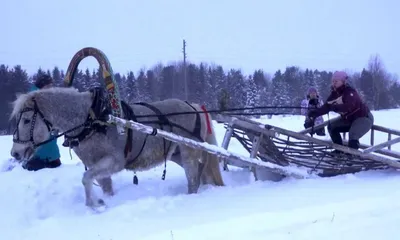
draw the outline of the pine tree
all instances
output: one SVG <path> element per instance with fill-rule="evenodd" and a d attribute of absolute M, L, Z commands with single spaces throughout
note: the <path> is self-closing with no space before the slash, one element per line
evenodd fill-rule
<path fill-rule="evenodd" d="M 139 91 L 138 86 L 138 81 L 136 80 L 135 79 L 134 73 L 131 71 L 129 71 L 124 82 L 125 82 L 124 87 L 126 87 L 126 93 L 125 91 L 126 96 L 126 100 L 127 102 L 132 104 L 132 103 L 140 101 Z M 143 76 L 144 75 L 140 76 L 143 77 Z"/>
<path fill-rule="evenodd" d="M 242 74 L 240 70 L 231 69 L 228 74 L 226 80 L 227 78 L 227 89 L 229 93 L 230 97 L 230 103 L 229 107 L 234 107 L 238 108 L 240 107 L 244 107 L 244 106 L 246 102 L 246 89 L 242 86 L 245 86 L 244 76 Z"/>
<path fill-rule="evenodd" d="M 360 80 L 360 92 L 361 90 L 364 96 L 365 102 L 372 110 L 375 110 L 374 94 L 375 96 L 373 85 L 373 78 L 370 72 L 365 69 L 363 69 L 361 73 Z"/>
<path fill-rule="evenodd" d="M 289 112 L 285 109 L 279 109 L 279 107 L 285 106 L 289 106 L 291 102 L 290 94 L 289 89 L 288 83 L 285 81 L 283 75 L 279 69 L 275 74 L 272 80 L 272 105 L 277 108 L 274 112 L 282 113 L 286 113 Z"/>
<path fill-rule="evenodd" d="M 247 83 L 246 90 L 246 103 L 245 107 L 248 108 L 253 108 L 257 106 L 259 102 L 259 91 L 258 91 L 256 83 L 253 77 L 251 76 L 249 76 L 249 77 L 246 83 Z M 260 113 L 260 110 L 258 109 L 249 109 L 244 112 L 248 113 Z"/>
<path fill-rule="evenodd" d="M 61 77 L 61 73 L 58 67 L 56 65 L 52 71 L 52 77 L 54 81 L 54 85 L 57 86 L 63 86 L 63 78 Z"/>

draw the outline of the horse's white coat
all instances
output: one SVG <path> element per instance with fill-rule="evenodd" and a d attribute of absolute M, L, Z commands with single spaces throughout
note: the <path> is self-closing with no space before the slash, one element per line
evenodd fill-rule
<path fill-rule="evenodd" d="M 92 188 L 92 181 L 97 180 L 105 194 L 114 195 L 111 178 L 112 175 L 124 169 L 139 171 L 156 167 L 164 162 L 166 154 L 171 156 L 171 160 L 177 163 L 184 169 L 188 183 L 188 193 L 197 193 L 200 182 L 200 176 L 204 183 L 209 183 L 217 185 L 224 185 L 221 174 L 217 157 L 207 153 L 178 144 L 180 154 L 174 154 L 173 148 L 169 149 L 171 142 L 167 141 L 164 148 L 164 138 L 148 136 L 145 147 L 141 150 L 146 134 L 137 131 L 133 131 L 132 151 L 128 154 L 127 158 L 124 157 L 124 150 L 126 142 L 126 135 L 119 135 L 115 126 L 109 126 L 106 135 L 99 133 L 94 133 L 90 138 L 86 139 L 73 149 L 88 169 L 84 174 L 82 180 L 85 189 L 86 205 L 93 208 L 104 206 L 104 201 L 95 195 Z M 37 102 L 37 106 L 47 120 L 52 123 L 53 127 L 63 132 L 81 124 L 85 121 L 92 103 L 91 94 L 87 92 L 80 92 L 72 88 L 51 88 L 19 95 L 13 106 L 12 116 L 16 117 L 23 108 L 34 106 L 33 99 Z M 167 100 L 151 103 L 163 113 L 185 112 L 194 111 L 192 107 L 183 101 L 176 99 L 167 99 Z M 190 131 L 195 130 L 196 114 L 176 115 L 167 117 L 170 121 Z M 47 140 L 49 133 L 43 119 L 37 118 L 34 130 L 34 136 L 35 142 L 41 142 Z M 201 135 L 208 143 L 216 145 L 215 132 L 209 135 L 206 130 L 206 119 L 205 114 L 199 114 L 201 121 Z M 29 139 L 31 125 L 21 120 L 18 125 L 18 129 L 21 139 Z M 25 157 L 26 150 L 33 147 L 31 143 L 24 144 L 14 143 L 11 152 Z M 155 114 L 149 108 L 139 105 L 131 105 L 135 115 L 146 115 Z M 163 125 L 164 129 L 185 137 L 197 140 L 194 136 L 173 126 L 172 130 L 169 125 Z M 158 117 L 147 117 L 139 119 L 139 121 L 157 121 Z M 32 118 L 33 112 L 23 113 L 23 119 L 28 120 Z M 82 128 L 68 134 L 72 136 L 79 133 Z M 200 167 L 204 161 L 205 167 L 201 176 Z M 197 111 L 201 111 L 200 106 L 193 103 Z M 127 161 L 135 159 L 132 163 L 126 166 Z M 161 127 L 157 124 L 146 124 L 151 126 Z"/>

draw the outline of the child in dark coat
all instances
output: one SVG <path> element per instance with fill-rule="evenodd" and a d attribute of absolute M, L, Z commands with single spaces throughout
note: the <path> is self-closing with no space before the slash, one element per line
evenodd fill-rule
<path fill-rule="evenodd" d="M 313 109 L 317 108 L 323 105 L 323 101 L 319 96 L 317 89 L 314 87 L 310 87 L 307 92 L 306 99 L 303 99 L 301 103 L 301 114 L 305 116 L 305 121 L 304 126 L 305 128 L 309 128 L 313 126 L 314 125 L 318 125 L 323 123 L 324 121 L 323 117 L 321 116 L 318 117 L 313 120 L 308 117 L 308 113 L 310 108 Z M 325 136 L 325 128 L 321 128 L 316 131 L 317 136 Z"/>

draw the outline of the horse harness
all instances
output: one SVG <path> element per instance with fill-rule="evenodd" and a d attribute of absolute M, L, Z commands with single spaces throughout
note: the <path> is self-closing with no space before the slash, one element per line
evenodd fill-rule
<path fill-rule="evenodd" d="M 84 127 L 82 131 L 76 135 L 72 136 L 67 136 L 65 133 L 65 140 L 63 144 L 64 147 L 68 147 L 72 148 L 78 146 L 80 141 L 81 142 L 93 135 L 96 132 L 106 134 L 108 122 L 107 124 L 107 117 L 111 112 L 108 102 L 104 95 L 104 91 L 101 87 L 97 87 L 90 90 L 92 97 L 92 104 L 89 109 L 89 113 L 84 123 L 74 128 L 76 129 L 80 127 Z"/>
<path fill-rule="evenodd" d="M 127 120 L 130 120 L 144 124 L 158 124 L 161 130 L 164 130 L 164 126 L 169 126 L 171 133 L 173 127 L 178 128 L 190 134 L 198 139 L 202 142 L 204 141 L 201 136 L 201 122 L 200 115 L 197 111 L 189 102 L 185 101 L 196 113 L 196 117 L 195 128 L 192 132 L 181 126 L 172 122 L 157 108 L 149 103 L 141 102 L 134 103 L 135 105 L 139 105 L 144 106 L 148 108 L 153 111 L 158 118 L 158 120 L 138 121 L 139 116 L 135 115 L 132 109 L 128 104 L 121 100 L 124 115 Z M 136 156 L 128 161 L 127 160 L 126 166 L 130 165 L 136 161 L 142 152 L 146 144 L 148 136 L 157 134 L 154 132 L 146 135 L 141 147 L 141 148 Z M 166 170 L 166 158 L 172 144 L 171 142 L 166 148 L 166 142 L 167 140 L 163 138 L 164 158 L 164 168 L 162 178 L 162 180 L 165 180 Z M 131 149 L 132 143 L 132 129 L 128 129 L 127 141 L 125 146 L 124 153 L 126 158 Z M 134 176 L 133 183 L 138 185 L 138 181 L 135 171 Z"/>
<path fill-rule="evenodd" d="M 71 149 L 78 146 L 79 143 L 90 137 L 95 133 L 99 133 L 106 134 L 108 128 L 111 124 L 107 123 L 108 116 L 111 112 L 109 102 L 105 95 L 104 90 L 98 86 L 90 90 L 92 97 L 92 103 L 87 117 L 84 123 L 77 126 L 40 143 L 35 143 L 33 136 L 34 129 L 36 121 L 38 115 L 42 118 L 49 132 L 53 131 L 53 126 L 51 122 L 46 119 L 38 107 L 36 100 L 33 98 L 32 100 L 34 104 L 33 108 L 26 108 L 22 110 L 17 123 L 17 127 L 22 118 L 22 114 L 26 112 L 32 111 L 34 112 L 31 120 L 30 136 L 29 140 L 20 140 L 19 135 L 18 127 L 15 129 L 14 134 L 13 142 L 23 144 L 28 142 L 32 143 L 34 149 L 64 135 L 65 139 L 64 143 L 62 145 Z M 131 120 L 145 124 L 158 124 L 163 131 L 165 125 L 169 125 L 171 133 L 174 126 L 190 134 L 196 138 L 201 142 L 204 142 L 201 136 L 201 123 L 200 114 L 189 102 L 185 101 L 195 111 L 196 115 L 195 129 L 192 132 L 181 126 L 172 122 L 156 107 L 148 103 L 142 102 L 135 103 L 133 104 L 144 106 L 152 110 L 158 118 L 158 120 L 138 121 L 139 118 L 144 116 L 135 116 L 132 108 L 125 102 L 121 100 L 122 109 L 125 120 Z M 124 151 L 124 157 L 126 158 L 128 154 L 132 149 L 132 129 L 128 129 L 127 138 Z M 126 166 L 135 162 L 142 152 L 146 144 L 147 138 L 150 135 L 156 136 L 156 132 L 146 135 L 139 153 L 133 158 L 127 162 Z M 163 138 L 164 155 L 165 159 L 164 164 L 164 169 L 162 179 L 165 180 L 167 154 L 172 144 L 171 142 L 167 149 L 166 144 L 166 139 Z M 68 136 L 67 134 L 76 130 L 83 127 L 82 131 L 76 135 L 72 136 Z M 134 183 L 137 184 L 136 172 L 134 178 Z"/>
<path fill-rule="evenodd" d="M 89 90 L 92 94 L 92 103 L 86 121 L 82 124 L 68 131 L 69 132 L 83 126 L 83 130 L 78 134 L 74 136 L 69 136 L 65 135 L 66 140 L 63 146 L 68 147 L 66 146 L 74 147 L 79 145 L 79 143 L 90 137 L 93 133 L 97 132 L 105 134 L 109 125 L 107 122 L 108 115 L 111 114 L 110 106 L 102 88 L 98 87 Z M 125 120 L 132 120 L 144 124 L 158 124 L 162 130 L 164 125 L 169 125 L 171 128 L 176 127 L 188 133 L 197 138 L 204 143 L 200 132 L 201 128 L 200 115 L 193 106 L 186 101 L 186 103 L 196 111 L 196 119 L 195 128 L 192 132 L 177 124 L 170 122 L 168 118 L 157 108 L 149 103 L 141 102 L 133 103 L 136 105 L 140 105 L 145 106 L 153 111 L 158 118 L 158 120 L 146 121 L 139 121 L 137 120 L 143 116 L 136 116 L 130 106 L 125 102 L 121 100 L 122 109 Z M 128 144 L 125 149 L 125 158 L 131 149 Z M 131 135 L 132 130 L 128 128 L 128 134 Z M 37 109 L 38 113 L 42 116 L 41 112 Z M 51 126 L 50 122 L 44 121 L 47 123 Z M 132 141 L 132 138 L 127 140 Z"/>
<path fill-rule="evenodd" d="M 71 148 L 79 146 L 79 143 L 90 137 L 96 132 L 106 134 L 107 129 L 110 124 L 107 123 L 107 116 L 111 113 L 109 104 L 102 88 L 97 87 L 90 90 L 93 100 L 86 121 L 82 124 L 74 128 L 75 131 L 78 127 L 83 127 L 83 130 L 78 134 L 74 136 L 68 136 L 65 134 L 65 140 L 62 146 Z M 188 133 L 199 140 L 200 142 L 204 142 L 201 136 L 201 123 L 200 114 L 189 102 L 185 101 L 196 113 L 196 119 L 194 131 L 190 131 L 183 127 L 170 121 L 159 109 L 151 104 L 143 102 L 138 102 L 133 104 L 144 106 L 148 108 L 154 112 L 158 119 L 156 120 L 138 121 L 143 116 L 136 116 L 132 109 L 125 101 L 121 101 L 122 111 L 125 119 L 130 120 L 144 124 L 158 124 L 161 130 L 164 130 L 164 126 L 169 126 L 171 133 L 174 126 Z M 133 129 L 127 129 L 127 137 L 124 150 L 124 157 L 126 158 L 132 149 L 133 133 Z M 149 135 L 155 136 L 156 132 L 147 134 L 137 155 L 128 161 L 125 166 L 127 166 L 135 162 L 139 157 L 146 145 L 147 139 Z M 166 158 L 172 144 L 171 142 L 167 148 L 167 140 L 163 138 L 164 158 L 164 169 L 162 179 L 165 180 L 166 168 Z M 133 181 L 136 185 L 138 181 L 135 173 Z"/>

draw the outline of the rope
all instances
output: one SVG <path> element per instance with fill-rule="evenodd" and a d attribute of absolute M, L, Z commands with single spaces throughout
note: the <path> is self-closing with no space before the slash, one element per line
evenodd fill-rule
<path fill-rule="evenodd" d="M 258 106 L 254 107 L 250 107 L 234 108 L 223 109 L 225 110 L 217 109 L 207 110 L 206 112 L 202 111 L 197 111 L 175 112 L 163 114 L 163 116 L 167 116 L 184 115 L 202 113 L 221 113 L 237 111 L 253 110 L 262 109 L 311 109 L 313 108 L 308 108 L 297 106 Z M 289 112 L 268 112 L 264 113 L 231 113 L 226 115 L 236 115 L 240 116 L 253 115 L 278 115 L 289 114 Z M 136 115 L 137 118 L 155 117 L 159 117 L 159 115 L 157 114 L 148 114 L 146 115 Z"/>
<path fill-rule="evenodd" d="M 85 121 L 85 123 L 77 125 L 77 126 L 70 129 L 66 131 L 59 134 L 58 134 L 52 138 L 49 138 L 48 140 L 38 143 L 37 146 L 40 146 L 54 140 L 54 139 L 58 139 L 58 138 L 67 134 L 71 132 L 76 130 L 81 127 L 85 127 L 87 123 Z"/>

